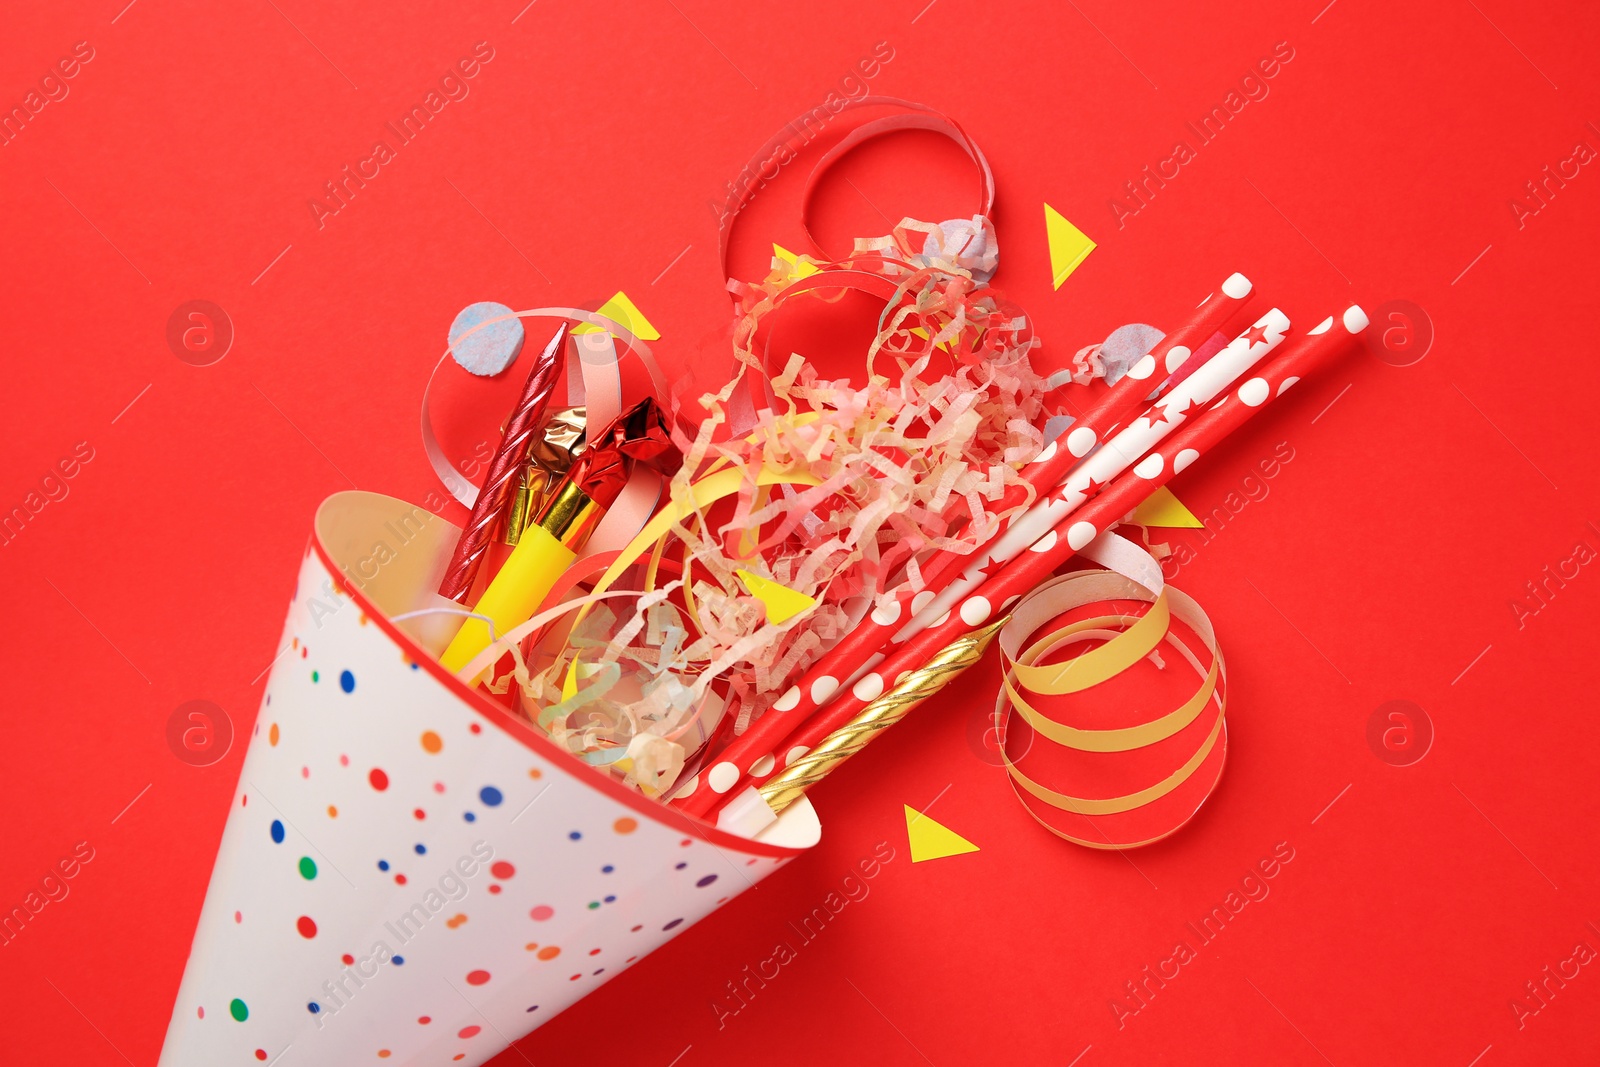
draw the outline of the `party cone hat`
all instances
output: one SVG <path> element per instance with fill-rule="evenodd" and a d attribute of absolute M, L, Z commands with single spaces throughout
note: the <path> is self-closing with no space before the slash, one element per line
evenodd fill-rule
<path fill-rule="evenodd" d="M 480 1064 L 814 844 L 821 832 L 809 805 L 797 805 L 757 841 L 736 837 L 682 816 L 580 763 L 523 722 L 445 672 L 424 648 L 437 647 L 440 616 L 427 610 L 459 530 L 422 509 L 376 494 L 349 491 L 329 498 L 320 509 L 228 819 L 160 1060 L 161 1067 L 227 1067 L 231 1065 Z"/>

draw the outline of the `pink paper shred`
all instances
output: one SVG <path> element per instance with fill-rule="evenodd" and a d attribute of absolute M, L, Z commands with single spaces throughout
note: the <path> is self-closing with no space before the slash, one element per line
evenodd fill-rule
<path fill-rule="evenodd" d="M 1008 487 L 1022 481 L 1017 469 L 1042 450 L 1046 392 L 1066 376 L 1082 385 L 1104 373 L 1096 345 L 1079 352 L 1069 375 L 1042 378 L 1031 361 L 1039 346 L 1026 315 L 987 285 L 998 254 L 992 226 L 982 217 L 938 226 L 905 220 L 888 236 L 859 242 L 849 259 L 835 263 L 773 261 L 772 272 L 758 283 L 731 283 L 739 308 L 733 333 L 735 374 L 723 388 L 686 405 L 704 412 L 695 435 L 674 431 L 686 460 L 670 487 L 677 499 L 709 471 L 729 464 L 745 474 L 730 514 L 713 526 L 704 514 L 675 525 L 664 547 L 654 592 L 591 614 L 552 665 L 516 677 L 553 736 L 594 763 L 627 767 L 627 779 L 653 793 L 666 788 L 684 765 L 684 739 L 716 682 L 738 731 L 768 709 L 794 678 L 895 587 L 923 588 L 920 563 L 934 553 L 970 553 L 993 534 L 1001 516 L 994 509 Z M 814 290 L 784 304 L 784 291 L 811 270 L 878 274 L 895 285 L 857 381 L 824 379 L 798 354 L 769 369 L 758 354 L 766 321 L 782 306 L 786 314 L 831 290 Z M 817 606 L 776 626 L 735 575 L 742 568 L 816 599 Z M 821 484 L 757 490 L 756 475 L 764 468 L 803 468 Z M 750 433 L 729 432 L 741 390 L 761 397 Z M 563 702 L 560 689 L 575 656 L 588 672 L 576 696 Z M 747 558 L 737 554 L 747 531 L 760 531 L 757 551 Z"/>

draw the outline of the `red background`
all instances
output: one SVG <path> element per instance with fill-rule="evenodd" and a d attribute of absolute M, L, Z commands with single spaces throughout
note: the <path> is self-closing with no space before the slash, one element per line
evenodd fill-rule
<path fill-rule="evenodd" d="M 1600 180 L 1586 167 L 1520 228 L 1508 201 L 1595 132 L 1597 13 L 1580 5 L 1342 0 L 1299 3 L 988 5 L 965 0 L 777 5 L 669 0 L 622 6 L 495 0 L 466 15 L 441 0 L 395 7 L 256 0 L 224 8 L 150 0 L 14 8 L 0 37 L 0 100 L 9 108 L 82 39 L 96 56 L 0 155 L 7 370 L 0 505 L 9 511 L 81 440 L 95 456 L 0 555 L 4 624 L 1 904 L 8 910 L 83 839 L 96 856 L 0 956 L 0 1060 L 81 1065 L 155 1063 L 243 747 L 206 769 L 174 759 L 163 732 L 174 707 L 212 699 L 247 732 L 316 502 L 350 484 L 419 500 L 434 486 L 416 438 L 419 392 L 456 310 L 475 300 L 592 306 L 623 288 L 662 331 L 661 361 L 712 382 L 727 366 L 713 202 L 772 131 L 822 100 L 881 39 L 895 50 L 871 87 L 948 110 L 987 151 L 999 182 L 1000 287 L 1028 309 L 1057 357 L 1131 320 L 1166 326 L 1230 270 L 1242 270 L 1303 329 L 1348 300 L 1415 302 L 1437 331 L 1427 358 L 1402 368 L 1358 352 L 1173 483 L 1196 512 L 1215 506 L 1282 440 L 1296 456 L 1178 575 L 1214 619 L 1231 669 L 1231 762 L 1217 795 L 1181 836 L 1131 856 L 1091 853 L 1045 835 L 968 740 L 997 683 L 991 663 L 813 794 L 827 826 L 822 846 L 506 1053 L 496 1064 L 1364 1062 L 1536 1063 L 1595 1059 L 1600 976 L 1586 966 L 1521 1025 L 1509 1002 L 1583 941 L 1600 949 L 1592 670 L 1600 579 L 1586 568 L 1520 621 L 1510 602 L 1596 532 L 1592 336 Z M 970 213 L 972 180 L 951 148 L 909 135 L 851 159 L 820 193 L 823 243 L 886 230 L 881 215 Z M 496 50 L 470 89 L 320 230 L 306 204 L 478 40 Z M 1258 101 L 1120 229 L 1107 202 L 1282 40 L 1295 52 Z M 1282 841 L 1295 857 L 1212 945 L 1120 1026 L 1109 1004 Z M 712 1003 L 883 840 L 897 856 L 815 942 L 720 1028 Z M 195 297 L 221 304 L 238 334 L 225 360 L 194 368 L 167 349 L 168 314 Z M 1419 704 L 1437 735 L 1421 763 L 1391 767 L 1367 743 L 1368 716 L 1392 698 Z M 798 168 L 756 201 L 739 263 L 757 263 L 769 238 L 804 251 L 792 214 Z M 1047 200 L 1100 244 L 1060 291 L 1051 291 L 1041 204 Z M 982 851 L 912 865 L 901 804 L 927 810 Z"/>

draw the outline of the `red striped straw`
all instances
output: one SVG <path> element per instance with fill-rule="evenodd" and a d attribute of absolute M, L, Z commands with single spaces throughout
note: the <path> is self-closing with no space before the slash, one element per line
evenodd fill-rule
<path fill-rule="evenodd" d="M 1256 414 L 1258 410 L 1339 353 L 1367 326 L 1367 315 L 1354 304 L 1336 318 L 1330 317 L 1169 437 L 1084 506 L 1063 518 L 1031 550 L 1014 557 L 938 625 L 930 626 L 900 648 L 870 676 L 880 681 L 864 688 L 858 681 L 852 692 L 815 715 L 790 737 L 785 752 L 773 754 L 771 767 L 756 779 L 774 774 L 847 723 L 884 688 L 882 678 L 894 678 L 922 664 L 956 638 L 988 621 L 998 604 L 1002 610 L 1041 582 L 1107 528 L 1117 523 L 1147 497 Z M 694 794 L 713 793 L 715 810 L 741 790 L 722 793 L 697 788 Z"/>
<path fill-rule="evenodd" d="M 922 570 L 926 590 L 913 595 L 904 587 L 895 593 L 895 600 L 871 612 L 850 634 L 809 668 L 806 675 L 711 763 L 715 785 L 730 786 L 729 777 L 757 766 L 806 717 L 835 697 L 840 689 L 838 679 L 850 680 L 865 670 L 868 659 L 898 635 L 900 618 L 914 616 L 923 606 L 916 598 L 931 599 L 950 584 L 974 556 L 946 552 L 926 563 Z M 1235 272 L 1197 306 L 1182 327 L 1165 337 L 1079 418 L 1063 440 L 1050 442 L 1024 471 L 1026 486 L 1013 486 L 996 506 L 998 511 L 1012 510 L 1052 492 L 1079 461 L 1104 440 L 1107 432 L 1145 406 L 1158 366 L 1175 369 L 1185 365 L 1194 350 L 1210 339 L 1244 304 L 1253 291 L 1251 282 Z M 701 815 L 716 801 L 716 789 L 683 799 L 680 806 L 690 814 Z M 1004 536 L 1010 522 L 1001 524 L 995 539 Z"/>
<path fill-rule="evenodd" d="M 564 364 L 563 351 L 568 325 L 563 322 L 531 368 L 520 398 L 509 419 L 473 507 L 468 522 L 459 539 L 439 589 L 440 595 L 462 604 L 471 591 L 497 524 L 516 485 L 535 433 L 539 430 Z"/>

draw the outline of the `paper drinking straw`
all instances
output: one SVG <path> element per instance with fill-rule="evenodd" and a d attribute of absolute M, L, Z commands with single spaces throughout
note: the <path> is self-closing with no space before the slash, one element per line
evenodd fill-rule
<path fill-rule="evenodd" d="M 985 569 L 1010 560 L 1026 549 L 1123 471 L 1143 462 L 1147 453 L 1268 354 L 1284 339 L 1291 323 L 1281 311 L 1273 307 L 1252 326 L 1074 469 L 1056 493 L 1036 504 L 1012 523 L 959 577 L 936 596 L 893 638 L 903 642 L 942 620 L 951 608 L 985 580 Z"/>
<path fill-rule="evenodd" d="M 1072 425 L 1059 441 L 1050 442 L 1024 470 L 1024 477 L 1037 499 L 1058 485 L 1085 456 L 1121 429 L 1126 420 L 1149 405 L 1154 381 L 1169 389 L 1180 374 L 1187 376 L 1208 360 L 1193 361 L 1190 357 L 1243 307 L 1253 291 L 1252 282 L 1236 271 L 1196 307 L 1183 325 L 1160 341 Z M 924 567 L 928 587 L 934 587 L 936 573 L 942 580 L 960 566 L 963 557 L 950 554 Z M 1028 498 L 1025 488 L 1014 486 L 996 506 L 996 511 L 1009 511 L 1024 504 Z"/>
<path fill-rule="evenodd" d="M 871 671 L 886 647 L 906 641 L 948 617 L 951 607 L 982 583 L 987 575 L 1033 543 L 1218 394 L 1280 343 L 1289 329 L 1289 319 L 1275 307 L 1182 383 L 1070 472 L 1066 480 L 1020 516 L 1012 519 L 983 551 L 955 558 L 970 565 L 956 577 L 947 568 L 908 604 L 915 616 L 895 631 L 904 615 L 900 599 L 875 611 L 806 672 L 749 731 L 711 762 L 704 776 L 705 791 L 683 795 L 676 801 L 692 814 L 705 814 L 744 774 L 764 766 L 766 760 L 806 718 L 838 696 L 846 686 L 858 700 L 870 700 L 883 690 L 881 678 Z"/>
<path fill-rule="evenodd" d="M 1237 313 L 1244 307 L 1248 293 L 1247 289 L 1245 297 L 1219 303 L 1212 319 L 1217 325 L 1212 333 L 1202 335 L 1199 331 L 1195 331 L 1180 343 L 1190 351 L 1184 354 L 1175 352 L 1168 355 L 1166 369 L 1168 376 L 1157 390 L 1158 394 L 1169 391 L 1205 363 L 1223 344 L 1217 344 L 1215 350 L 1203 357 L 1198 355 L 1216 338 L 1236 320 Z M 1236 292 L 1240 288 L 1251 284 L 1241 275 L 1235 274 L 1223 284 L 1219 292 L 1225 296 L 1231 284 Z"/>
<path fill-rule="evenodd" d="M 1145 406 L 1150 394 L 1150 382 L 1160 383 L 1163 389 L 1171 388 L 1205 361 L 1191 363 L 1191 356 L 1222 329 L 1245 305 L 1253 291 L 1253 283 L 1237 271 L 1197 305 L 1186 322 L 1155 345 L 1147 356 L 1128 370 L 1127 375 L 1091 406 L 1066 434 L 1061 443 L 1073 461 L 1083 457 L 1129 417 Z M 1055 471 L 1048 484 L 1057 484 L 1070 468 L 1070 463 Z"/>
<path fill-rule="evenodd" d="M 784 752 L 775 752 L 757 779 L 780 770 L 847 722 L 884 689 L 885 682 L 917 667 L 967 630 L 984 625 L 997 610 L 1036 586 L 1065 561 L 1252 416 L 1259 409 L 1344 348 L 1368 323 L 1361 307 L 1353 305 L 1336 318 L 1331 317 L 1186 424 L 1081 508 L 1062 517 L 1028 551 L 1004 564 L 995 576 L 969 592 L 956 611 L 896 650 L 889 659 L 858 680 L 849 692 L 817 713 L 783 742 Z"/>
<path fill-rule="evenodd" d="M 1027 486 L 1015 486 L 996 504 L 996 510 L 1008 511 L 1047 494 L 1120 423 L 1146 404 L 1153 382 L 1159 382 L 1167 371 L 1177 369 L 1243 307 L 1254 289 L 1248 278 L 1236 272 L 1199 303 L 1184 324 L 1160 341 L 1074 423 L 1061 440 L 1050 442 L 1023 472 Z M 835 697 L 839 689 L 836 681 L 860 673 L 864 649 L 877 649 L 895 634 L 899 619 L 911 614 L 912 594 L 904 590 L 893 603 L 871 612 L 850 635 L 814 663 L 800 683 L 783 695 L 773 709 L 728 746 L 711 765 L 712 770 L 724 763 L 746 770 L 774 747 L 802 718 Z M 947 553 L 928 561 L 922 568 L 925 587 L 936 592 L 950 583 L 970 556 Z M 701 813 L 716 801 L 713 789 L 695 799 L 684 797 L 677 803 L 692 813 Z M 714 782 L 722 785 L 731 771 L 720 770 Z"/>

